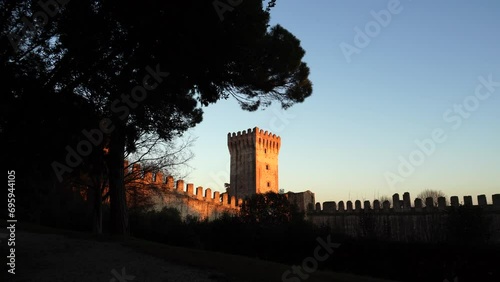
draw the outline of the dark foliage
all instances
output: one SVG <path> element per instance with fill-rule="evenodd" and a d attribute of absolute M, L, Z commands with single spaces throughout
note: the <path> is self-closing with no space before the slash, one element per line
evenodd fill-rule
<path fill-rule="evenodd" d="M 296 208 L 293 209 L 285 194 L 281 194 L 270 192 L 263 194 L 255 194 L 244 200 L 243 204 L 240 211 L 240 217 L 243 222 L 250 223 L 273 224 L 290 222 Z"/>
<path fill-rule="evenodd" d="M 302 60 L 305 53 L 298 39 L 280 25 L 269 26 L 270 10 L 277 2 L 244 1 L 220 20 L 211 1 L 99 1 L 95 0 L 65 1 L 43 17 L 32 17 L 44 12 L 38 1 L 0 1 L 0 74 L 4 80 L 1 88 L 3 101 L 0 116 L 1 140 L 14 169 L 40 176 L 24 183 L 26 194 L 35 194 L 33 203 L 38 202 L 37 198 L 57 182 L 51 165 L 55 160 L 66 165 L 66 145 L 73 149 L 82 139 L 82 129 L 98 129 L 105 117 L 110 119 L 113 128 L 84 160 L 64 174 L 65 181 L 82 174 L 108 178 L 110 190 L 110 211 L 115 233 L 127 233 L 128 227 L 123 177 L 123 157 L 126 151 L 132 152 L 140 135 L 144 133 L 154 133 L 167 141 L 202 122 L 202 107 L 230 97 L 236 98 L 243 109 L 252 111 L 276 101 L 285 109 L 304 100 L 312 94 L 312 85 L 308 78 L 310 70 Z M 108 155 L 103 154 L 102 146 L 107 148 Z M 33 147 L 35 141 L 39 142 L 39 147 Z"/>

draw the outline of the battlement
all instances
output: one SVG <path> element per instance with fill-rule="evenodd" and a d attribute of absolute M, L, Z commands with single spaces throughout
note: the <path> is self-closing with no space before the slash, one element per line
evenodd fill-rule
<path fill-rule="evenodd" d="M 258 128 L 259 127 L 254 127 L 253 129 L 249 129 L 232 133 L 228 133 L 228 145 L 230 152 L 234 152 L 236 150 L 248 149 L 253 148 L 263 148 L 278 152 L 280 148 L 281 144 L 281 138 L 275 134 Z"/>
<path fill-rule="evenodd" d="M 259 129 L 256 135 L 256 145 L 260 148 L 266 148 L 272 151 L 279 152 L 279 151 L 281 144 L 281 138 L 275 134 L 272 134 L 271 132 L 260 130 Z"/>
<path fill-rule="evenodd" d="M 321 213 L 336 213 L 367 212 L 392 212 L 396 213 L 403 212 L 436 212 L 443 211 L 451 207 L 467 206 L 471 207 L 476 206 L 492 210 L 500 210 L 500 194 L 492 195 L 492 201 L 489 205 L 485 195 L 477 195 L 477 204 L 473 206 L 472 196 L 464 196 L 462 204 L 459 203 L 459 196 L 451 196 L 449 204 L 444 197 L 439 197 L 436 205 L 431 197 L 424 199 L 415 198 L 412 204 L 409 192 L 405 192 L 403 195 L 403 199 L 400 199 L 398 192 L 392 196 L 392 204 L 388 201 L 381 202 L 378 200 L 374 200 L 373 202 L 365 201 L 356 200 L 353 208 L 353 202 L 348 200 L 345 204 L 343 200 L 338 202 L 332 201 L 324 202 L 322 206 L 318 201 L 315 206 L 314 212 Z"/>
<path fill-rule="evenodd" d="M 211 188 L 204 189 L 203 187 L 199 186 L 195 188 L 194 184 L 190 183 L 185 183 L 185 181 L 180 179 L 175 181 L 172 176 L 165 177 L 161 171 L 156 172 L 145 170 L 137 163 L 133 165 L 131 171 L 128 161 L 125 161 L 124 168 L 124 172 L 125 178 L 130 177 L 133 179 L 129 182 L 129 185 L 153 185 L 159 188 L 163 192 L 180 197 L 187 197 L 190 201 L 194 200 L 223 207 L 226 208 L 235 210 L 239 209 L 239 205 L 243 202 L 241 199 L 237 200 L 234 196 L 229 197 L 227 193 L 221 193 L 217 191 L 212 192 Z"/>
<path fill-rule="evenodd" d="M 377 200 L 372 201 L 347 201 L 316 203 L 315 209 L 307 214 L 307 218 L 314 224 L 320 226 L 329 226 L 333 232 L 346 235 L 355 238 L 367 238 L 387 241 L 406 242 L 426 242 L 430 243 L 449 242 L 459 242 L 479 239 L 489 243 L 500 244 L 500 194 L 492 195 L 492 202 L 488 203 L 486 195 L 477 195 L 477 204 L 473 205 L 472 196 L 464 196 L 463 201 L 459 203 L 459 197 L 453 196 L 449 198 L 450 202 L 444 197 L 439 197 L 436 202 L 431 198 L 421 199 L 417 198 L 412 201 L 407 191 L 401 199 L 399 194 L 393 194 L 392 203 L 388 201 L 381 202 Z M 472 238 L 470 231 L 471 227 L 476 237 Z M 462 228 L 467 225 L 467 229 Z"/>
<path fill-rule="evenodd" d="M 248 149 L 252 148 L 255 143 L 256 138 L 256 133 L 258 129 L 256 126 L 253 130 L 251 129 L 240 131 L 236 133 L 228 133 L 228 147 L 231 153 L 232 152 L 237 150 Z"/>

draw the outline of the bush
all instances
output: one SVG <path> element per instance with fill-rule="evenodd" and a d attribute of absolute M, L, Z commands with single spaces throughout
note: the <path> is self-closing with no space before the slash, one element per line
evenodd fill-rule
<path fill-rule="evenodd" d="M 280 222 L 247 222 L 244 218 L 226 213 L 216 220 L 210 221 L 202 221 L 192 216 L 182 222 L 179 211 L 172 208 L 164 208 L 163 210 L 146 212 L 136 211 L 130 213 L 130 226 L 132 235 L 149 240 L 172 245 L 190 247 L 247 256 L 288 263 L 298 263 L 313 250 L 316 245 L 316 237 L 326 232 L 315 227 L 309 222 L 296 219 L 292 221 Z"/>

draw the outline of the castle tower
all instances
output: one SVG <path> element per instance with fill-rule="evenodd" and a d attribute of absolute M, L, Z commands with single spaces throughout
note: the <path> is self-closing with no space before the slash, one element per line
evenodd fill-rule
<path fill-rule="evenodd" d="M 228 146 L 230 153 L 231 162 L 230 167 L 230 188 L 227 192 L 232 196 L 239 198 L 243 198 L 258 193 L 265 193 L 270 191 L 278 193 L 278 156 L 281 143 L 281 138 L 267 131 L 260 130 L 256 127 L 245 131 L 234 133 L 228 133 Z"/>

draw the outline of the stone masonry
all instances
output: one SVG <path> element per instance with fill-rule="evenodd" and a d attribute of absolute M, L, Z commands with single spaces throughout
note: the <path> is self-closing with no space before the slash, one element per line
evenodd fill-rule
<path fill-rule="evenodd" d="M 164 207 L 169 207 L 177 209 L 180 212 L 181 218 L 186 219 L 187 215 L 203 220 L 207 219 L 212 220 L 218 218 L 224 213 L 234 214 L 238 213 L 242 200 L 218 191 L 214 191 L 210 188 L 196 187 L 191 183 L 186 183 L 182 180 L 174 181 L 173 176 L 164 177 L 163 172 L 158 172 L 144 171 L 139 164 L 134 164 L 131 170 L 127 160 L 125 163 L 125 178 L 133 176 L 133 180 L 129 181 L 126 185 L 140 185 L 140 190 L 144 197 L 142 198 L 149 198 L 155 210 L 160 210 Z M 131 199 L 127 197 L 128 206 L 132 205 Z M 153 192 L 158 189 L 161 193 Z"/>
<path fill-rule="evenodd" d="M 228 146 L 231 160 L 230 171 L 230 187 L 228 191 L 229 194 L 238 198 L 244 198 L 259 193 L 273 192 L 278 193 L 279 186 L 278 179 L 278 156 L 281 144 L 281 138 L 270 132 L 261 130 L 257 126 L 252 129 L 245 130 L 235 133 L 228 133 Z"/>
<path fill-rule="evenodd" d="M 485 195 L 478 195 L 477 200 L 477 205 L 473 205 L 471 196 L 465 196 L 461 205 L 457 196 L 450 197 L 450 203 L 443 197 L 439 197 L 436 205 L 433 198 L 421 199 L 417 198 L 411 201 L 410 193 L 405 192 L 401 200 L 399 194 L 393 194 L 392 202 L 375 200 L 373 202 L 367 201 L 329 201 L 322 203 L 316 203 L 315 210 L 310 212 L 306 217 L 318 226 L 329 226 L 334 232 L 357 238 L 365 238 L 404 242 L 445 242 L 461 236 L 469 240 L 476 239 L 482 236 L 487 242 L 500 244 L 500 194 L 493 195 L 489 204 Z"/>
<path fill-rule="evenodd" d="M 185 185 L 183 180 L 176 181 L 170 176 L 165 178 L 161 172 L 145 172 L 139 164 L 134 164 L 130 170 L 128 162 L 125 163 L 125 175 L 134 179 L 129 185 L 141 185 L 140 193 L 147 193 L 142 198 L 150 198 L 153 203 L 155 209 L 159 210 L 164 207 L 172 207 L 180 211 L 182 218 L 186 218 L 188 215 L 203 219 L 214 219 L 225 213 L 235 214 L 239 211 L 239 207 L 244 198 L 260 193 L 272 192 L 279 193 L 278 158 L 281 143 L 281 137 L 255 127 L 254 128 L 233 133 L 229 133 L 227 141 L 231 159 L 230 174 L 230 185 L 226 193 L 214 192 L 209 188 L 203 190 L 202 186 L 196 188 L 190 182 Z M 307 211 L 313 209 L 315 200 L 314 194 L 310 191 L 295 193 L 289 191 L 286 195 L 289 201 L 297 205 L 300 211 Z M 161 191 L 161 196 L 152 191 Z M 132 206 L 133 202 L 128 204 Z"/>

